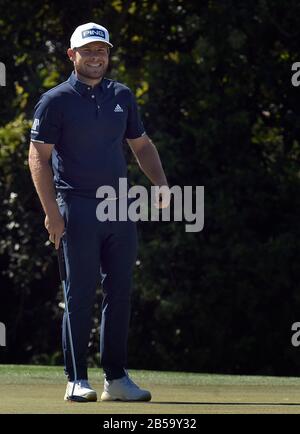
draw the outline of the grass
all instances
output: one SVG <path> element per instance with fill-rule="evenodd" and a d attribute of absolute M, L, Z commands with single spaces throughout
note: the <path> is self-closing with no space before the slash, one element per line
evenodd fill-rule
<path fill-rule="evenodd" d="M 114 414 L 189 414 L 212 413 L 300 413 L 300 378 L 288 377 L 241 376 L 201 374 L 178 372 L 144 371 L 130 371 L 131 376 L 141 387 L 151 389 L 152 401 L 148 403 L 99 402 L 86 404 L 64 403 L 63 398 L 66 382 L 62 367 L 11 365 L 0 365 L 0 393 L 2 398 L 0 402 L 0 413 L 69 413 L 74 414 L 81 413 Z M 89 369 L 89 380 L 100 396 L 103 388 L 103 378 L 102 371 L 98 369 Z"/>

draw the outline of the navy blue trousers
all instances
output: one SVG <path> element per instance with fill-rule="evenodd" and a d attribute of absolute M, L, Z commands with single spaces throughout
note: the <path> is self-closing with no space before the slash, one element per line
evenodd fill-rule
<path fill-rule="evenodd" d="M 110 221 L 100 222 L 96 215 L 96 208 L 99 203 L 99 199 L 79 196 L 69 193 L 58 193 L 57 200 L 61 214 L 64 218 L 66 227 L 63 244 L 66 266 L 66 286 L 69 311 L 78 379 L 87 379 L 87 353 L 92 323 L 92 318 L 96 287 L 101 284 L 103 289 L 102 312 L 100 331 L 100 360 L 107 379 L 119 378 L 124 375 L 124 369 L 127 363 L 127 344 L 130 314 L 130 299 L 132 283 L 132 272 L 136 259 L 138 241 L 136 223 L 131 221 Z M 70 382 L 74 379 L 74 375 L 65 313 L 63 318 L 62 337 L 65 368 L 65 372 Z"/>

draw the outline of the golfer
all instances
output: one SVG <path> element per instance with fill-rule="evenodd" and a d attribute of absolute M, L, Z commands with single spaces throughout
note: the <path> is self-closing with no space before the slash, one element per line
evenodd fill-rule
<path fill-rule="evenodd" d="M 148 401 L 152 398 L 150 392 L 139 388 L 129 377 L 127 371 L 127 344 L 130 313 L 130 299 L 133 267 L 137 256 L 137 238 L 136 223 L 130 220 L 98 221 L 96 211 L 99 200 L 96 196 L 97 189 L 102 186 L 112 186 L 117 193 L 111 200 L 119 201 L 118 191 L 119 179 L 127 177 L 127 167 L 122 147 L 125 139 L 129 145 L 141 169 L 154 185 L 162 186 L 162 192 L 156 199 L 156 208 L 169 207 L 170 192 L 157 150 L 145 132 L 133 94 L 129 88 L 118 82 L 105 78 L 111 45 L 107 29 L 95 23 L 87 23 L 76 28 L 72 35 L 67 55 L 75 68 L 68 80 L 44 93 L 36 105 L 31 134 L 29 161 L 32 178 L 45 213 L 45 226 L 57 250 L 62 240 L 66 265 L 66 287 L 77 375 L 75 380 L 68 336 L 66 311 L 63 320 L 62 334 L 65 371 L 68 378 L 65 400 L 71 399 L 71 393 L 82 400 L 97 401 L 97 395 L 88 382 L 87 361 L 87 351 L 92 322 L 92 312 L 97 284 L 101 283 L 103 288 L 102 315 L 100 333 L 100 354 L 104 375 L 104 389 L 100 400 Z"/>

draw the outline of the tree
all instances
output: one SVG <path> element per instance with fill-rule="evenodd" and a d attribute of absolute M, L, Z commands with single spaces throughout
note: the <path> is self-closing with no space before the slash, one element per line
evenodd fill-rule
<path fill-rule="evenodd" d="M 60 360 L 60 319 L 56 255 L 48 245 L 40 206 L 32 187 L 27 165 L 28 131 L 34 105 L 42 92 L 67 78 L 71 70 L 65 55 L 69 36 L 77 25 L 89 21 L 100 22 L 111 30 L 113 46 L 110 76 L 129 85 L 135 91 L 147 131 L 157 145 L 171 185 L 205 185 L 205 226 L 202 232 L 190 235 L 184 231 L 184 222 L 162 223 L 144 223 L 139 225 L 139 259 L 136 267 L 130 345 L 130 366 L 142 368 L 181 369 L 197 371 L 281 374 L 297 374 L 299 367 L 297 352 L 290 344 L 292 322 L 299 320 L 299 224 L 299 132 L 298 89 L 291 86 L 291 65 L 298 60 L 297 33 L 300 8 L 296 1 L 290 1 L 288 9 L 283 1 L 265 0 L 235 2 L 231 0 L 201 2 L 157 1 L 70 2 L 20 2 L 16 5 L 2 0 L 0 30 L 4 42 L 0 49 L 0 59 L 7 65 L 8 81 L 0 119 L 0 193 L 4 211 L 1 215 L 1 287 L 6 287 L 0 320 L 12 326 L 7 328 L 11 344 L 6 351 L 6 360 L 12 362 L 42 361 L 54 363 Z M 131 154 L 126 149 L 132 183 L 149 184 L 137 167 Z M 96 331 L 92 339 L 93 349 L 97 348 Z"/>

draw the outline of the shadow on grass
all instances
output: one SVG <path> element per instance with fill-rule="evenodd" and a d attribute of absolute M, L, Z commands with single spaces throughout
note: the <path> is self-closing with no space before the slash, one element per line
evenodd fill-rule
<path fill-rule="evenodd" d="M 156 401 L 152 401 L 148 403 L 148 405 L 152 404 L 161 405 L 196 405 L 203 406 L 207 405 L 220 406 L 300 406 L 300 402 L 296 403 L 289 403 L 285 402 L 283 403 L 277 402 L 279 403 L 257 402 L 242 402 L 244 403 L 238 402 L 176 402 L 172 401 L 172 402 L 168 401 L 166 402 Z"/>

